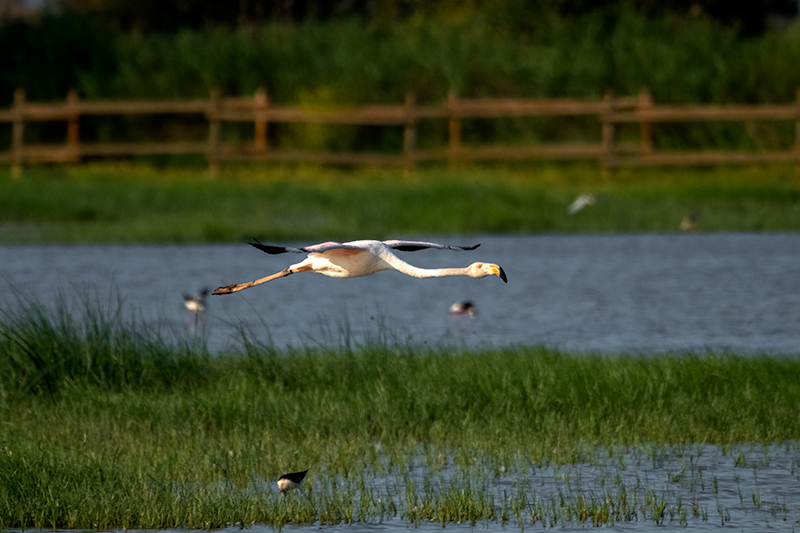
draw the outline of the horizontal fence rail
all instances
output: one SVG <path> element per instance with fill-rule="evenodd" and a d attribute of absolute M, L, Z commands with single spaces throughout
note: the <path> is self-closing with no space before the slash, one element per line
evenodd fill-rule
<path fill-rule="evenodd" d="M 206 155 L 213 176 L 223 161 L 303 162 L 328 164 L 399 165 L 410 168 L 423 161 L 463 162 L 544 159 L 556 160 L 595 159 L 602 166 L 727 164 L 769 162 L 800 162 L 800 89 L 795 102 L 784 105 L 734 105 L 656 106 L 646 90 L 635 97 L 614 97 L 608 94 L 602 100 L 588 101 L 565 99 L 463 99 L 453 92 L 439 106 L 417 105 L 415 95 L 408 93 L 403 105 L 375 105 L 343 108 L 313 109 L 272 104 L 263 88 L 252 97 L 223 97 L 215 90 L 209 98 L 179 101 L 163 100 L 111 100 L 81 101 L 76 91 L 70 91 L 65 102 L 51 103 L 27 102 L 23 90 L 15 91 L 13 107 L 0 111 L 0 124 L 11 124 L 11 150 L 0 151 L 0 163 L 11 164 L 14 175 L 19 175 L 24 164 L 32 162 L 77 162 L 86 157 L 118 157 L 148 155 Z M 795 123 L 793 149 L 781 151 L 715 151 L 711 150 L 675 151 L 657 150 L 653 142 L 653 125 L 667 123 L 700 123 L 722 121 L 786 121 Z M 290 150 L 269 146 L 267 133 L 269 123 L 310 123 L 397 127 L 403 128 L 403 148 L 395 154 L 381 154 Z M 597 118 L 600 142 L 521 145 L 467 145 L 462 142 L 462 121 L 466 119 L 493 119 L 523 117 L 593 117 Z M 137 115 L 194 115 L 208 122 L 208 138 L 204 141 L 169 140 L 161 142 L 82 142 L 80 138 L 80 117 L 97 116 L 133 116 Z M 67 134 L 64 144 L 29 144 L 25 142 L 25 124 L 31 122 L 67 122 Z M 443 120 L 448 123 L 446 145 L 439 149 L 420 149 L 417 145 L 417 129 L 422 120 Z M 228 122 L 253 123 L 254 140 L 244 143 L 224 142 L 221 133 L 222 124 Z M 622 143 L 616 140 L 616 127 L 627 124 L 639 125 L 639 142 Z"/>

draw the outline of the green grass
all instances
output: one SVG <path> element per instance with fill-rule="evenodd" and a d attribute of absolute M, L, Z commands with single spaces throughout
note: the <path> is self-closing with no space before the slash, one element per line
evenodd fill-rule
<path fill-rule="evenodd" d="M 503 513 L 545 523 L 654 519 L 681 504 L 656 493 L 647 504 L 624 506 L 619 483 L 600 492 L 570 494 L 562 504 L 521 488 L 510 500 L 498 500 L 488 486 L 505 471 L 525 479 L 539 467 L 586 462 L 602 465 L 611 456 L 623 471 L 626 453 L 635 453 L 638 461 L 658 460 L 667 445 L 691 454 L 696 444 L 713 444 L 732 453 L 744 442 L 764 443 L 800 440 L 800 361 L 790 358 L 726 354 L 574 355 L 537 347 L 472 350 L 418 348 L 386 344 L 279 351 L 244 338 L 239 352 L 211 357 L 201 345 L 169 341 L 90 302 L 82 309 L 48 311 L 32 303 L 5 311 L 0 328 L 0 528 L 54 527 L 103 528 L 223 527 L 228 524 L 371 521 L 396 516 L 411 522 L 504 520 Z M 271 483 L 283 471 L 310 468 L 309 496 L 280 500 Z M 384 477 L 403 490 L 372 486 L 372 480 Z M 453 479 L 440 478 L 442 468 L 456 470 Z M 423 467 L 422 479 L 411 475 L 414 465 Z"/>
<path fill-rule="evenodd" d="M 339 240 L 439 234 L 562 232 L 676 232 L 682 217 L 697 213 L 701 231 L 800 231 L 800 181 L 793 167 L 770 166 L 746 168 L 621 170 L 606 175 L 592 165 L 485 167 L 458 169 L 425 168 L 415 172 L 369 169 L 352 170 L 309 167 L 252 168 L 237 166 L 225 167 L 219 180 L 208 180 L 204 169 L 161 169 L 144 165 L 98 166 L 81 167 L 32 167 L 19 179 L 12 178 L 7 168 L 0 169 L 0 242 L 177 242 L 240 241 L 255 237 L 270 240 Z M 598 203 L 574 216 L 565 215 L 566 206 L 579 194 L 595 193 Z"/>

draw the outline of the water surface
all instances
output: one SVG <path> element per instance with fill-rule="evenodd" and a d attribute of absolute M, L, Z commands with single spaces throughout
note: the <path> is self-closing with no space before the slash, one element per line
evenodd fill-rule
<path fill-rule="evenodd" d="M 458 343 L 495 346 L 543 344 L 569 351 L 640 352 L 710 349 L 793 354 L 800 353 L 800 235 L 718 233 L 694 235 L 667 235 L 661 234 L 428 237 L 436 242 L 483 245 L 471 252 L 429 250 L 399 254 L 404 260 L 421 267 L 465 266 L 474 261 L 498 262 L 510 278 L 507 285 L 495 277 L 480 279 L 465 278 L 415 279 L 390 270 L 357 279 L 334 279 L 315 274 L 298 274 L 230 295 L 210 297 L 206 329 L 211 347 L 219 350 L 235 344 L 240 326 L 251 331 L 255 339 L 270 340 L 279 346 L 339 342 L 345 337 L 356 342 L 381 335 L 422 344 Z M 89 293 L 112 306 L 120 296 L 125 309 L 148 322 L 181 331 L 189 330 L 182 295 L 203 288 L 253 280 L 275 272 L 304 258 L 298 254 L 271 256 L 243 244 L 182 245 L 1 245 L 0 257 L 0 308 L 9 309 L 20 297 L 52 305 L 59 293 L 73 299 Z M 452 302 L 471 300 L 479 311 L 474 319 L 452 319 L 447 312 Z"/>

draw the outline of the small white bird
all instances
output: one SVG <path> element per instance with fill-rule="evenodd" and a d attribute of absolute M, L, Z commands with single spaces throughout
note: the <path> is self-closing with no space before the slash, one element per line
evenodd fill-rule
<path fill-rule="evenodd" d="M 462 301 L 453 303 L 450 307 L 450 317 L 463 316 L 469 316 L 471 319 L 477 315 L 477 309 L 471 301 Z"/>
<path fill-rule="evenodd" d="M 580 211 L 587 206 L 594 205 L 596 200 L 594 196 L 590 194 L 584 194 L 579 196 L 568 206 L 567 211 L 568 214 L 571 215 L 575 214 Z"/>
<path fill-rule="evenodd" d="M 219 287 L 212 293 L 216 295 L 233 293 L 263 283 L 299 272 L 316 272 L 330 277 L 343 278 L 366 276 L 382 270 L 393 269 L 414 277 L 425 278 L 451 276 L 468 276 L 479 279 L 494 274 L 507 283 L 507 278 L 502 268 L 498 264 L 477 262 L 463 268 L 450 268 L 426 269 L 413 266 L 403 261 L 394 255 L 393 251 L 416 251 L 430 248 L 460 251 L 473 250 L 481 245 L 466 247 L 445 245 L 427 242 L 391 240 L 386 241 L 368 240 L 362 240 L 344 243 L 328 242 L 300 248 L 266 245 L 256 241 L 249 244 L 269 254 L 280 254 L 288 252 L 309 254 L 306 259 L 275 274 L 250 282 Z"/>
<path fill-rule="evenodd" d="M 199 322 L 204 323 L 206 319 L 207 304 L 206 300 L 209 290 L 208 286 L 198 291 L 194 296 L 184 293 L 183 297 L 185 306 L 188 311 L 188 321 L 189 327 L 193 329 L 197 324 Z"/>
<path fill-rule="evenodd" d="M 308 470 L 300 472 L 288 473 L 281 476 L 278 481 L 277 484 L 280 490 L 281 495 L 284 496 L 287 491 L 292 490 L 298 490 L 302 493 L 300 486 L 301 483 L 305 477 Z"/>
<path fill-rule="evenodd" d="M 681 221 L 679 225 L 679 229 L 683 232 L 690 233 L 695 233 L 699 232 L 699 226 L 698 224 L 700 216 L 696 213 L 692 214 L 684 217 Z"/>

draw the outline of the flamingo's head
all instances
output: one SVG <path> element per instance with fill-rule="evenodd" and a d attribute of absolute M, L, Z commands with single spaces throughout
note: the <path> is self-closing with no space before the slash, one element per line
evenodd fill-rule
<path fill-rule="evenodd" d="M 476 278 L 480 278 L 492 275 L 496 275 L 506 283 L 507 283 L 507 278 L 505 273 L 501 267 L 498 264 L 477 262 L 472 264 L 468 268 L 468 275 Z"/>

